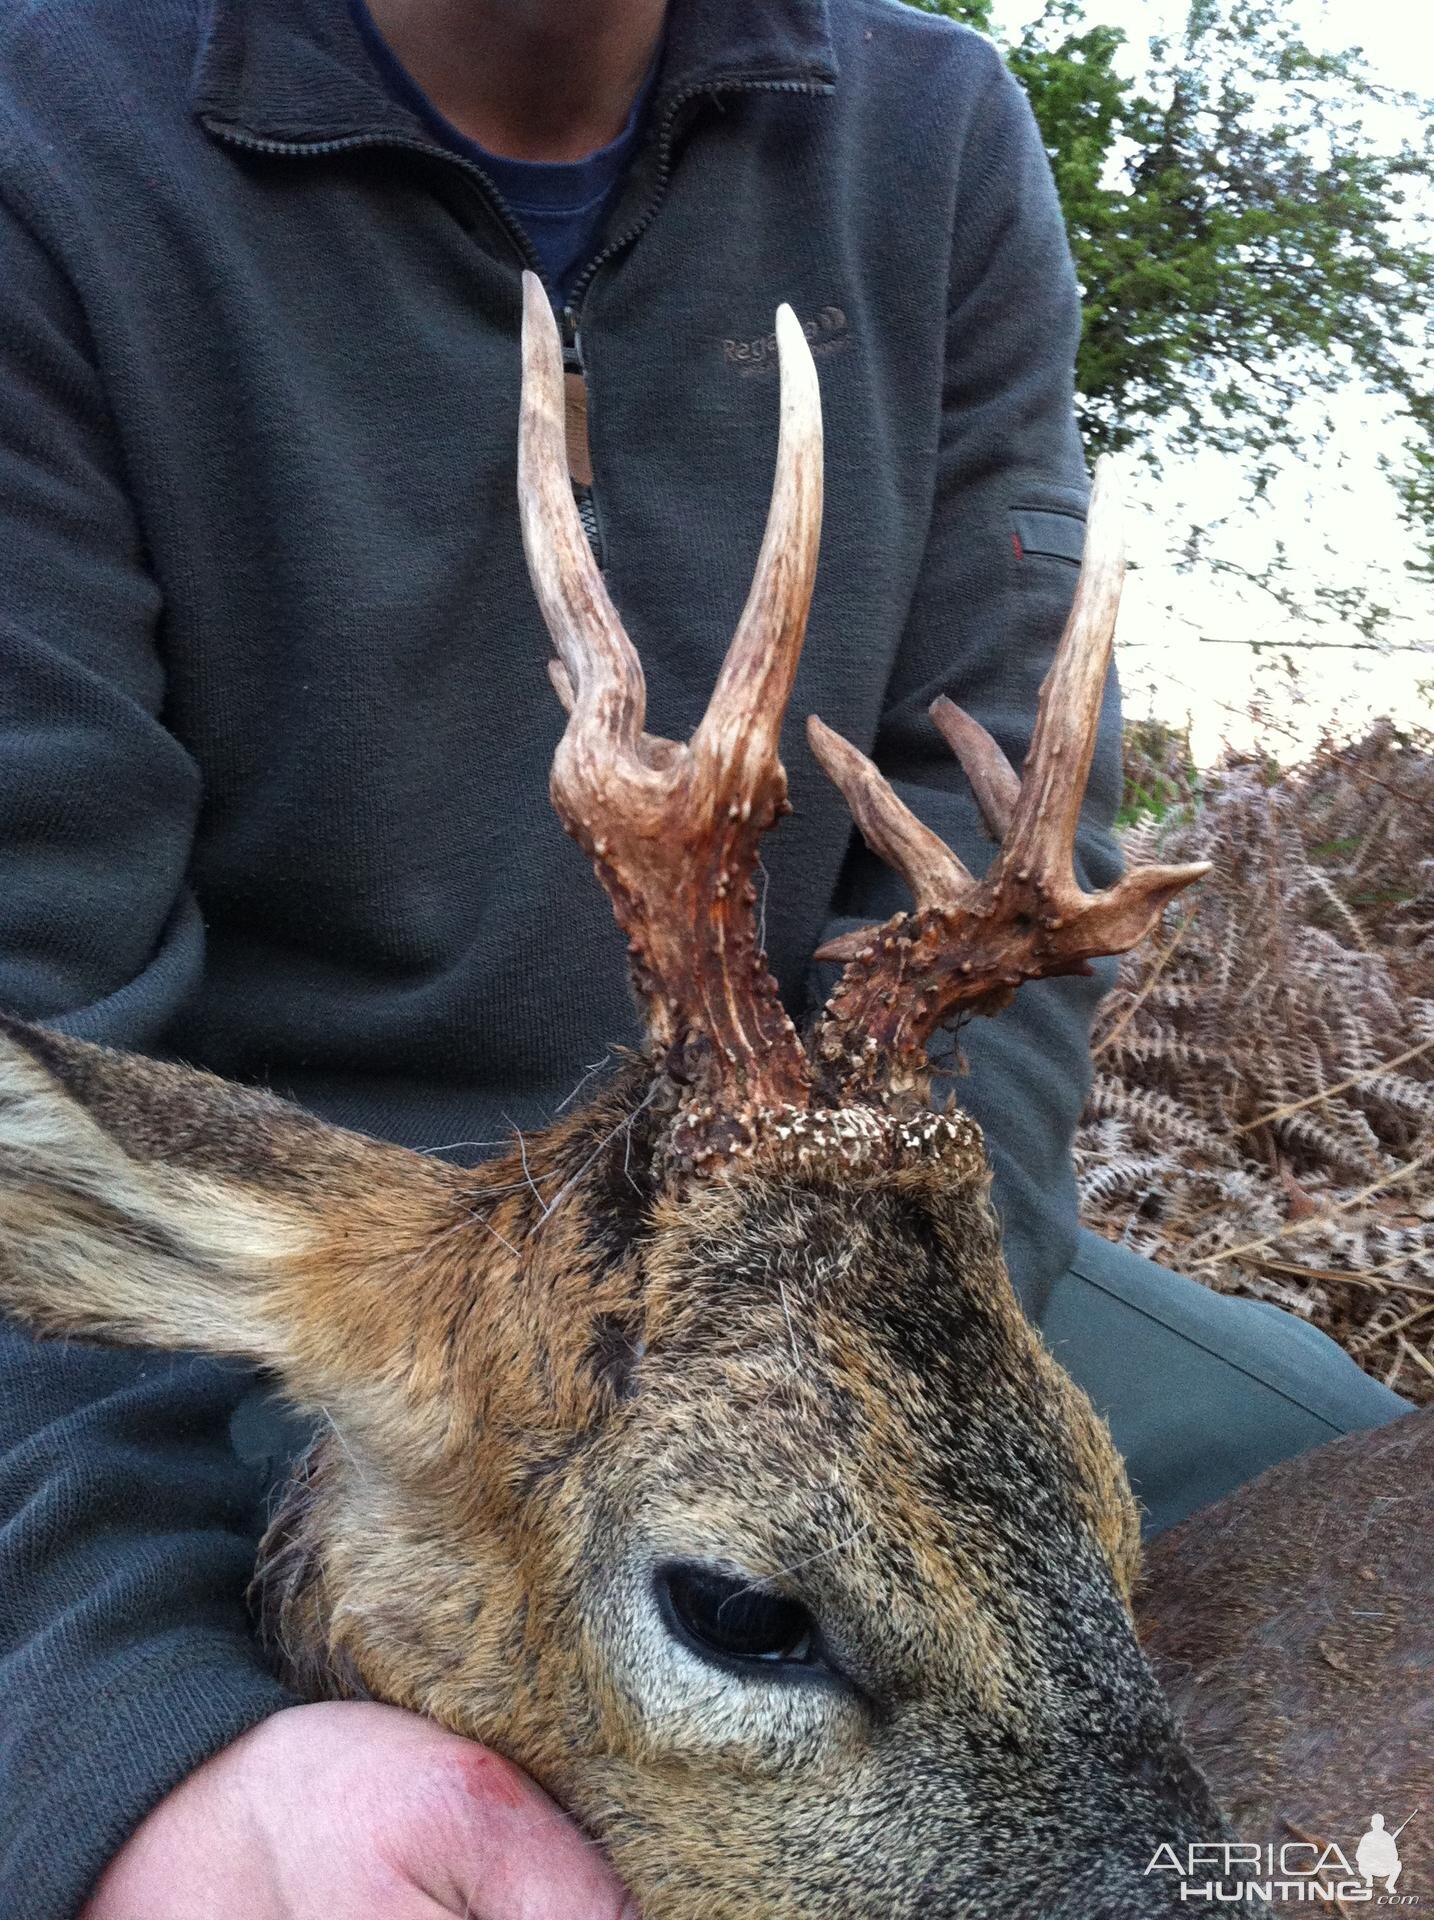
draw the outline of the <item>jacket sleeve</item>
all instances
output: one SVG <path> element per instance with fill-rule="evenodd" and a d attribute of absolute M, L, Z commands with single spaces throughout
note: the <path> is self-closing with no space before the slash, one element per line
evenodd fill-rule
<path fill-rule="evenodd" d="M 946 693 L 984 725 L 1019 769 L 1029 743 L 1038 692 L 1069 610 L 1080 556 L 1087 483 L 1073 409 L 1073 363 L 1079 328 L 1078 294 L 1054 184 L 1029 104 L 1003 67 L 989 86 L 967 149 L 952 254 L 937 472 L 928 543 L 872 754 L 903 800 L 979 874 L 995 853 L 963 775 L 926 715 L 932 699 Z M 1093 977 L 1027 984 L 999 1017 L 975 1020 L 959 1036 L 970 1072 L 955 1082 L 956 1097 L 982 1124 L 996 1171 L 996 1193 L 1012 1275 L 1029 1311 L 1039 1316 L 1046 1290 L 1068 1262 L 1076 1237 L 1076 1193 L 1069 1149 L 1090 1076 L 1089 1035 L 1094 1009 L 1113 972 L 1101 963 Z M 1119 869 L 1110 828 L 1120 789 L 1119 701 L 1111 675 L 1078 843 L 1078 868 L 1087 884 L 1107 884 Z M 911 905 L 904 888 L 855 838 L 826 938 Z M 836 970 L 820 967 L 811 986 L 824 996 Z"/>
<path fill-rule="evenodd" d="M 228 1417 L 253 1377 L 197 1358 L 129 1354 L 30 1338 L 0 1322 L 0 1914 L 35 1920 L 72 1920 L 106 1862 L 153 1804 L 189 1770 L 287 1698 L 260 1662 L 247 1627 L 243 1593 L 253 1563 L 259 1483 L 228 1446 Z M 0 183 L 0 1006 L 80 1035 L 135 1049 L 155 1046 L 200 967 L 203 930 L 183 882 L 198 804 L 197 767 L 158 719 L 164 686 L 154 639 L 161 612 L 78 299 L 18 209 L 17 174 Z"/>

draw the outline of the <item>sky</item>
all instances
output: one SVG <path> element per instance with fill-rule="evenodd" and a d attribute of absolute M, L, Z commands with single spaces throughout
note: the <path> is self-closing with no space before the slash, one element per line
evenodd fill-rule
<path fill-rule="evenodd" d="M 1434 683 L 1434 588 L 1409 582 L 1403 572 L 1396 498 L 1378 468 L 1378 454 L 1398 450 L 1399 433 L 1374 397 L 1352 386 L 1335 404 L 1337 430 L 1328 458 L 1274 488 L 1267 512 L 1240 517 L 1216 548 L 1229 560 L 1258 565 L 1276 536 L 1285 541 L 1293 565 L 1304 580 L 1378 578 L 1381 594 L 1399 615 L 1389 634 L 1402 648 L 1384 653 L 1329 643 L 1362 641 L 1362 636 L 1333 624 L 1316 630 L 1287 618 L 1263 594 L 1242 592 L 1212 572 L 1178 573 L 1170 557 L 1190 520 L 1218 516 L 1233 497 L 1238 472 L 1225 457 L 1211 454 L 1169 462 L 1160 480 L 1134 460 L 1122 466 L 1131 570 L 1116 643 L 1128 713 L 1190 724 L 1197 758 L 1208 764 L 1227 743 L 1244 749 L 1256 743 L 1296 760 L 1330 723 L 1349 730 L 1376 713 L 1416 716 L 1434 725 L 1434 689 L 1422 696 L 1419 682 Z M 1310 45 L 1340 50 L 1361 45 L 1375 73 L 1396 87 L 1434 97 L 1434 7 L 1425 0 L 1291 0 L 1293 15 Z M 1124 29 L 1135 53 L 1151 34 L 1180 30 L 1189 0 L 1085 0 L 1088 15 Z M 1010 37 L 1041 11 L 1037 0 L 996 0 L 997 36 Z M 1280 641 L 1322 641 L 1320 652 L 1300 652 L 1299 688 L 1292 687 L 1278 657 Z M 1267 719 L 1257 725 L 1248 714 L 1252 699 L 1260 701 Z"/>

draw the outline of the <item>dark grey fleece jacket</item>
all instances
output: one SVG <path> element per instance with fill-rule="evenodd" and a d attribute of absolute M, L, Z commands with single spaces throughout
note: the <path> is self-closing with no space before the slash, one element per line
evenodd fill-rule
<path fill-rule="evenodd" d="M 351 1128 L 468 1156 L 545 1117 L 610 1043 L 634 1037 L 623 952 L 598 886 L 548 809 L 545 772 L 563 720 L 544 677 L 547 642 L 526 581 L 514 503 L 521 239 L 485 180 L 388 95 L 342 0 L 6 0 L 0 8 L 0 1006 L 73 1032 L 268 1083 Z M 827 509 L 816 597 L 785 750 L 796 811 L 768 844 L 767 943 L 793 1009 L 810 997 L 810 955 L 834 925 L 901 905 L 806 751 L 800 723 L 813 710 L 877 758 L 916 809 L 978 867 L 990 853 L 971 802 L 925 715 L 938 691 L 971 708 L 1019 760 L 1074 580 L 1086 486 L 1070 405 L 1077 294 L 1046 160 L 1026 102 L 985 40 L 885 0 L 675 0 L 646 145 L 572 305 L 590 392 L 594 522 L 610 585 L 648 668 L 653 727 L 681 737 L 698 720 L 746 589 L 763 525 L 776 437 L 773 309 L 790 300 L 814 341 L 827 425 Z M 257 1657 L 243 1607 L 260 1488 L 227 1446 L 228 1414 L 252 1383 L 237 1369 L 29 1341 L 18 1329 L 0 1338 L 0 1912 L 9 1920 L 67 1920 L 126 1833 L 174 1781 L 286 1697 Z M 1033 1303 L 1067 1261 L 1076 1226 L 1068 1146 L 1086 1083 L 1095 980 L 1041 985 L 969 1037 L 964 1097 L 988 1130 L 1017 1281 Z M 1118 753 L 1113 693 L 1093 776 L 1082 852 L 1091 877 L 1109 878 Z"/>

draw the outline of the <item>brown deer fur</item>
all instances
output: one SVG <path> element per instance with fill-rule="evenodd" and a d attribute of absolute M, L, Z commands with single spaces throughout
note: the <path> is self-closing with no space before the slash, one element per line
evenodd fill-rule
<path fill-rule="evenodd" d="M 321 1423 L 263 1546 L 254 1595 L 275 1662 L 309 1697 L 373 1694 L 492 1745 L 532 1772 L 609 1851 L 651 1920 L 1139 1919 L 1174 1907 L 1145 1869 L 1158 1845 L 1214 1837 L 1220 1820 L 1138 1648 L 1129 1611 L 1139 1541 L 1136 1510 L 1107 1431 L 1024 1319 L 1004 1270 L 980 1132 L 962 1113 L 934 1113 L 910 1049 L 894 1040 L 890 1073 L 851 1023 L 829 1018 L 821 1059 L 781 1025 L 751 925 L 744 791 L 760 825 L 785 793 L 760 658 L 767 640 L 796 660 L 816 538 L 810 361 L 784 396 L 784 466 L 739 656 L 689 750 L 642 733 L 640 669 L 579 535 L 566 485 L 533 477 L 561 444 L 550 315 L 529 287 L 525 432 L 529 550 L 565 664 L 558 683 L 573 712 L 558 802 L 593 854 L 632 938 L 653 1041 L 583 1110 L 474 1172 L 337 1132 L 265 1095 L 12 1024 L 0 1031 L 0 1304 L 45 1332 L 233 1354 L 268 1370 Z M 801 1603 L 818 1626 L 822 1659 L 758 1665 L 705 1652 L 663 1611 L 664 1568 L 699 1566 Z M 999 884 L 955 916 L 1001 952 L 991 992 L 1076 953 L 1054 935 L 1090 905 L 1060 878 L 1071 849 L 1023 818 L 1034 878 L 1005 937 Z M 696 959 L 659 924 L 662 894 L 640 870 L 660 812 L 639 832 L 628 809 L 674 780 L 711 832 L 689 825 L 695 872 L 681 881 Z M 853 964 L 894 1032 L 906 936 L 898 917 Z M 862 791 L 876 840 L 919 843 L 873 769 Z M 979 777 L 996 804 L 1021 803 L 988 742 Z M 1094 711 L 1085 695 L 1054 745 L 1077 756 Z M 923 963 L 970 984 L 958 951 L 939 956 L 923 923 Z M 1109 647 L 1109 618 L 1095 634 L 1079 591 L 1074 644 Z M 780 326 L 785 383 L 806 346 L 789 316 Z M 1155 903 L 1192 870 L 1138 886 Z"/>
<path fill-rule="evenodd" d="M 1340 1845 L 1350 1859 L 1371 1813 L 1383 1809 L 1390 1831 L 1408 1825 L 1399 1842 L 1405 1872 L 1397 1893 L 1411 1902 L 1427 1902 L 1434 1866 L 1434 1608 L 1434 1407 L 1426 1407 L 1382 1428 L 1348 1434 L 1271 1469 L 1251 1484 L 1190 1518 L 1152 1544 L 1139 1597 L 1143 1643 L 1243 1841 L 1278 1847 L 1303 1838 Z"/>
<path fill-rule="evenodd" d="M 608 1846 L 653 1920 L 982 1914 L 993 1859 L 1002 1859 L 1007 1911 L 1149 1912 L 1140 1871 L 1162 1839 L 1216 1819 L 1137 1651 L 1127 1611 L 1138 1545 L 1137 1517 L 1107 1432 L 1025 1322 L 1002 1268 L 983 1159 L 970 1135 L 938 1161 L 866 1170 L 749 1166 L 677 1193 L 653 1174 L 663 1115 L 642 1062 L 577 1117 L 471 1173 L 336 1132 L 263 1095 L 11 1024 L 0 1060 L 0 1298 L 39 1327 L 233 1352 L 271 1368 L 324 1421 L 266 1540 L 255 1588 L 263 1627 L 282 1670 L 311 1697 L 373 1694 L 492 1744 L 527 1767 Z M 669 1555 L 795 1581 L 863 1688 L 726 1680 L 677 1657 L 664 1673 L 647 1569 Z"/>

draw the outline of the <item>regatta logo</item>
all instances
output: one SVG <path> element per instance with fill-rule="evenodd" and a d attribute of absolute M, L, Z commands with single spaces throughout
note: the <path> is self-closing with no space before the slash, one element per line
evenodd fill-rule
<path fill-rule="evenodd" d="M 1179 1850 L 1168 1844 L 1159 1847 L 1145 1870 L 1147 1875 L 1177 1876 L 1180 1902 L 1208 1906 L 1231 1905 L 1246 1901 L 1334 1904 L 1343 1912 L 1345 1905 L 1367 1904 L 1379 1908 L 1408 1910 L 1420 1908 L 1420 1896 L 1402 1887 L 1398 1839 L 1415 1815 L 1411 1814 L 1391 1833 L 1382 1814 L 1374 1813 L 1350 1857 L 1338 1844 L 1294 1839 L 1279 1846 L 1220 1842 L 1192 1843 Z"/>
<path fill-rule="evenodd" d="M 846 313 L 838 305 L 827 305 L 815 315 L 801 320 L 803 330 L 814 356 L 832 355 L 844 351 L 851 343 L 852 337 Z M 745 377 L 763 374 L 776 368 L 777 344 L 775 331 L 747 339 L 725 339 L 722 343 L 723 360 Z"/>

